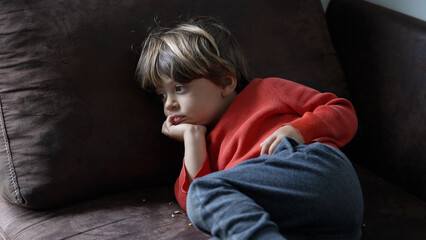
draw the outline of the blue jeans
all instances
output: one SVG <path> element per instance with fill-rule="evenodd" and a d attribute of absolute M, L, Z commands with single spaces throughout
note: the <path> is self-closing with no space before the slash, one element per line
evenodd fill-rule
<path fill-rule="evenodd" d="M 267 240 L 282 239 L 360 239 L 363 213 L 363 198 L 358 178 L 350 162 L 342 152 L 332 147 L 319 143 L 313 143 L 309 145 L 300 144 L 291 138 L 285 137 L 272 155 L 263 155 L 257 158 L 245 161 L 228 170 L 216 172 L 194 180 L 189 189 L 187 200 L 187 213 L 192 223 L 199 229 L 219 239 L 233 239 L 237 240 L 252 239 L 263 239 Z"/>

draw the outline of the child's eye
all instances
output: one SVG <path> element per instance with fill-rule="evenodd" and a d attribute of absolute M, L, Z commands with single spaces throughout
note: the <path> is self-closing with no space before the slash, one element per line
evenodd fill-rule
<path fill-rule="evenodd" d="M 177 93 L 181 93 L 185 91 L 186 87 L 182 85 L 177 85 L 175 86 L 175 90 Z"/>

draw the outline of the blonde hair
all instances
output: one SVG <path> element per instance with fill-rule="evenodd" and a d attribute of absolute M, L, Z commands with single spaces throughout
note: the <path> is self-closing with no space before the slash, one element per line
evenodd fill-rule
<path fill-rule="evenodd" d="M 160 27 L 151 32 L 142 45 L 142 49 L 136 72 L 140 81 L 141 86 L 146 90 L 153 90 L 161 86 L 161 79 L 168 78 L 181 83 L 188 82 L 200 78 L 205 78 L 219 85 L 224 85 L 223 79 L 227 76 L 232 76 L 237 78 L 237 92 L 241 91 L 252 79 L 251 73 L 240 46 L 228 29 L 227 29 L 216 19 L 208 17 L 199 17 L 180 24 L 173 28 L 168 28 Z"/>

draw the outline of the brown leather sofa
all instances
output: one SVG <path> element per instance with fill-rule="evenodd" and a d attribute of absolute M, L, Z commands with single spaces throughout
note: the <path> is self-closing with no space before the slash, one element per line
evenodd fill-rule
<path fill-rule="evenodd" d="M 422 151 L 426 149 L 425 136 L 426 22 L 359 0 L 332 0 L 325 16 L 319 0 L 270 0 L 266 1 L 244 0 L 172 0 L 94 0 L 88 1 L 68 0 L 10 1 L 0 0 L 0 193 L 0 240 L 31 239 L 206 239 L 210 237 L 196 230 L 174 200 L 172 186 L 182 164 L 182 146 L 161 135 L 160 128 L 163 120 L 161 104 L 153 95 L 144 92 L 138 87 L 134 75 L 140 44 L 151 26 L 169 24 L 192 15 L 210 15 L 220 17 L 240 41 L 257 77 L 277 76 L 305 84 L 322 91 L 330 91 L 352 100 L 358 114 L 360 126 L 356 137 L 344 150 L 352 161 L 359 175 L 365 199 L 363 239 L 426 239 L 426 159 Z"/>

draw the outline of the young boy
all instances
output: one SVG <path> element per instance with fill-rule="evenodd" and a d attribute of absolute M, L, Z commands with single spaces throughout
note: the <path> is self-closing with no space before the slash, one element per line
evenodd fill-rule
<path fill-rule="evenodd" d="M 302 85 L 280 78 L 252 79 L 240 47 L 229 31 L 217 20 L 209 18 L 197 18 L 172 28 L 155 29 L 145 40 L 137 71 L 144 89 L 155 90 L 164 103 L 164 113 L 167 118 L 162 127 L 163 134 L 184 143 L 185 153 L 182 170 L 175 184 L 175 192 L 177 200 L 197 228 L 220 239 L 359 239 L 363 207 L 362 195 L 357 176 L 347 158 L 337 149 L 352 140 L 357 128 L 357 120 L 351 103 L 330 93 L 322 93 Z"/>

